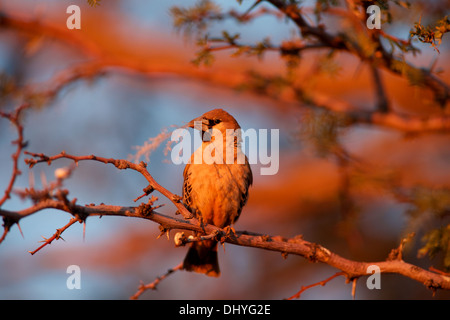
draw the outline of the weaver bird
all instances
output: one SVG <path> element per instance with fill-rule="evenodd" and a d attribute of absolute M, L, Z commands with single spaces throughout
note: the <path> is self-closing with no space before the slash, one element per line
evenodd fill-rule
<path fill-rule="evenodd" d="M 191 121 L 186 126 L 201 130 L 202 136 L 202 146 L 191 156 L 191 160 L 184 168 L 183 201 L 192 214 L 203 223 L 215 225 L 220 228 L 228 227 L 235 223 L 247 201 L 249 188 L 253 181 L 252 172 L 247 158 L 241 148 L 241 136 L 239 124 L 232 116 L 222 109 L 214 109 Z M 192 271 L 216 277 L 220 275 L 217 252 L 218 243 L 214 240 L 206 240 L 192 243 L 183 262 L 183 268 L 188 271 Z M 213 163 L 207 157 L 212 155 Z"/>

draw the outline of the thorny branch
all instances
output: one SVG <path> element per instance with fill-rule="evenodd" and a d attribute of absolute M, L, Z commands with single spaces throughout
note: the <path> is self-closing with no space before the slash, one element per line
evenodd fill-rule
<path fill-rule="evenodd" d="M 17 131 L 17 140 L 11 142 L 16 145 L 16 151 L 12 155 L 13 164 L 12 173 L 8 184 L 4 192 L 3 196 L 0 200 L 0 208 L 11 197 L 11 193 L 15 182 L 17 178 L 21 173 L 19 169 L 19 159 L 21 155 L 23 150 L 28 144 L 24 141 L 23 126 L 20 122 L 20 117 L 23 111 L 29 107 L 29 104 L 23 104 L 11 113 L 7 113 L 0 111 L 0 117 L 8 119 L 11 124 L 13 124 Z M 4 231 L 0 239 L 0 244 L 6 236 L 6 235 L 13 224 L 19 221 L 15 222 L 12 220 L 5 217 L 3 218 L 4 224 Z M 19 229 L 20 231 L 20 227 L 18 224 Z"/>
<path fill-rule="evenodd" d="M 15 141 L 11 143 L 17 145 L 16 152 L 12 156 L 13 162 L 13 166 L 11 178 L 2 198 L 0 200 L 0 208 L 6 200 L 10 198 L 10 195 L 17 176 L 21 174 L 18 164 L 19 158 L 22 152 L 23 148 L 25 148 L 27 144 L 24 142 L 23 131 L 23 127 L 20 122 L 19 118 L 24 109 L 28 108 L 30 106 L 27 104 L 23 104 L 12 113 L 7 113 L 0 111 L 0 116 L 9 120 L 16 128 L 18 137 Z"/>
<path fill-rule="evenodd" d="M 302 286 L 300 290 L 295 294 L 287 299 L 287 300 L 291 300 L 300 298 L 301 294 L 307 290 L 311 288 L 319 285 L 324 286 L 330 281 L 335 278 L 339 276 L 345 276 L 345 273 L 341 271 L 336 273 L 330 277 L 326 279 L 310 285 L 304 286 Z"/>
<path fill-rule="evenodd" d="M 79 219 L 74 217 L 63 227 L 56 230 L 55 234 L 49 238 L 48 239 L 44 238 L 43 244 L 39 247 L 36 249 L 32 251 L 27 251 L 32 255 L 33 255 L 46 246 L 50 244 L 55 240 L 63 239 L 61 236 L 62 233 L 72 225 L 76 222 L 81 222 L 83 221 Z"/>
<path fill-rule="evenodd" d="M 139 298 L 141 294 L 150 289 L 152 290 L 156 290 L 159 283 L 170 275 L 175 272 L 183 269 L 183 264 L 181 263 L 175 267 L 168 270 L 165 274 L 161 276 L 156 278 L 152 283 L 146 284 L 141 283 L 139 287 L 137 292 L 132 296 L 129 298 L 135 300 Z"/>
<path fill-rule="evenodd" d="M 52 197 L 44 192 L 41 197 L 35 197 L 36 193 L 29 192 L 29 197 L 34 196 L 35 205 L 19 211 L 9 211 L 0 208 L 0 215 L 16 224 L 23 218 L 47 208 L 52 208 L 67 212 L 74 216 L 70 223 L 57 231 L 53 237 L 47 240 L 43 246 L 60 237 L 61 232 L 77 221 L 85 221 L 88 216 L 125 216 L 146 219 L 158 223 L 165 232 L 176 229 L 192 231 L 204 233 L 203 238 L 191 240 L 200 241 L 204 239 L 218 238 L 223 242 L 241 246 L 251 247 L 280 252 L 284 257 L 290 254 L 302 256 L 312 262 L 322 262 L 340 270 L 350 281 L 366 275 L 367 267 L 374 264 L 378 265 L 382 273 L 391 273 L 400 274 L 422 283 L 434 291 L 438 289 L 450 290 L 450 278 L 444 275 L 417 267 L 402 260 L 399 254 L 384 261 L 374 262 L 359 262 L 346 259 L 318 244 L 306 241 L 300 236 L 289 239 L 278 236 L 272 236 L 244 231 L 232 231 L 223 229 L 207 224 L 202 224 L 190 215 L 188 211 L 180 201 L 178 197 L 157 183 L 148 171 L 144 163 L 136 164 L 127 161 L 100 157 L 92 155 L 84 156 L 75 156 L 62 152 L 54 156 L 26 152 L 34 158 L 26 159 L 26 163 L 31 167 L 38 163 L 43 162 L 50 164 L 54 161 L 62 158 L 71 159 L 76 163 L 89 160 L 115 165 L 119 169 L 132 169 L 142 174 L 153 188 L 161 193 L 176 205 L 178 210 L 190 219 L 180 219 L 161 214 L 155 211 L 151 204 L 142 203 L 137 207 L 125 207 L 106 205 L 89 205 L 83 206 L 76 204 L 76 199 L 69 201 L 67 190 L 58 189 Z M 145 290 L 146 286 L 139 286 L 139 292 Z M 155 287 L 148 284 L 148 288 Z M 190 241 L 185 239 L 184 244 Z"/>

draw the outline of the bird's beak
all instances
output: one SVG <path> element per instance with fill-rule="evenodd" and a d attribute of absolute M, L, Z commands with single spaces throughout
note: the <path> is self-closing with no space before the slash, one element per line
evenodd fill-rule
<path fill-rule="evenodd" d="M 187 127 L 193 128 L 198 130 L 204 132 L 210 129 L 209 119 L 203 118 L 203 116 L 201 116 L 199 117 L 194 119 L 190 121 L 187 125 Z"/>

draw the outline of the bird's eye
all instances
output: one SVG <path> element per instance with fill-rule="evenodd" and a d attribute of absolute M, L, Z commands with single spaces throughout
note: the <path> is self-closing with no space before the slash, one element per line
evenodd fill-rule
<path fill-rule="evenodd" d="M 221 123 L 221 120 L 217 118 L 212 118 L 214 119 L 210 119 L 206 120 L 208 121 L 208 126 L 211 127 L 212 127 L 218 124 L 219 123 Z"/>

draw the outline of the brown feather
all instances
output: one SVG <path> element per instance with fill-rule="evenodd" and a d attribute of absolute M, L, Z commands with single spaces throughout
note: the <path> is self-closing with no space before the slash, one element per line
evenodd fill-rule
<path fill-rule="evenodd" d="M 183 174 L 184 179 L 182 192 L 184 204 L 196 218 L 204 223 L 211 224 L 223 228 L 236 222 L 240 215 L 243 207 L 247 201 L 249 188 L 253 181 L 253 176 L 246 156 L 244 164 L 218 164 L 194 163 L 194 155 L 192 155 L 190 164 L 186 165 Z M 212 240 L 192 243 L 183 262 L 184 270 L 202 273 L 211 276 L 220 276 L 220 270 L 217 255 L 217 242 Z M 239 125 L 233 117 L 221 109 L 215 109 L 192 121 L 201 121 L 219 129 L 225 133 L 227 129 L 240 129 Z M 235 159 L 241 144 L 237 138 L 234 145 L 235 151 Z M 212 141 L 203 141 L 200 151 L 204 149 Z"/>

